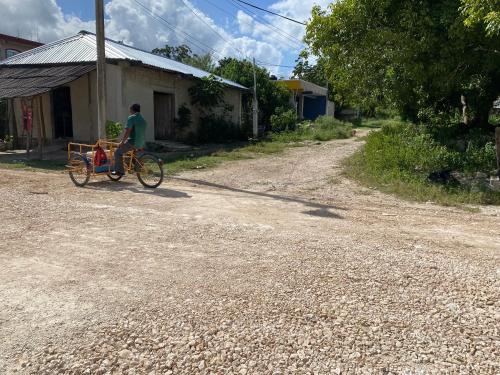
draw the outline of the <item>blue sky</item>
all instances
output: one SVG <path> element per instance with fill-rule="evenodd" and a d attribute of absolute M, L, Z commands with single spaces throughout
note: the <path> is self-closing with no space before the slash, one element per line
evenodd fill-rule
<path fill-rule="evenodd" d="M 293 66 L 300 50 L 304 47 L 301 42 L 305 27 L 248 7 L 234 0 L 106 0 L 106 30 L 107 36 L 147 50 L 167 44 L 176 45 L 183 43 L 190 45 L 196 53 L 204 53 L 210 49 L 216 59 L 226 56 L 250 58 L 255 57 L 260 64 L 268 68 L 272 73 L 286 77 L 290 75 L 292 69 L 285 66 Z M 0 0 L 0 4 L 7 13 L 0 24 L 0 33 L 8 33 L 25 37 L 37 38 L 43 42 L 49 42 L 75 33 L 82 29 L 94 30 L 94 0 Z M 324 7 L 331 1 L 323 0 L 245 0 L 256 5 L 302 21 L 307 19 L 314 3 Z M 154 16 L 135 2 L 138 1 L 153 12 Z"/>

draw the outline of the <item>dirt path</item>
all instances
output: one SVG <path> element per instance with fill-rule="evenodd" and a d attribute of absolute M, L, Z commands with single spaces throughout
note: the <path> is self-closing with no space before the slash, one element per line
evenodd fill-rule
<path fill-rule="evenodd" d="M 499 303 L 500 208 L 489 208 L 477 213 L 434 205 L 410 203 L 359 186 L 341 176 L 340 162 L 362 144 L 354 139 L 289 150 L 282 155 L 226 164 L 216 169 L 182 174 L 155 191 L 143 190 L 132 176 L 121 183 L 95 182 L 83 189 L 74 188 L 66 175 L 0 170 L 0 339 L 0 373 L 137 374 L 217 373 L 251 374 L 316 373 L 404 373 L 408 374 L 453 373 L 496 374 L 500 372 Z"/>

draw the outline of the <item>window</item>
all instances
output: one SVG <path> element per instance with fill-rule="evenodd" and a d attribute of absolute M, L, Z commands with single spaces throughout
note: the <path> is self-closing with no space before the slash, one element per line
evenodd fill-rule
<path fill-rule="evenodd" d="M 9 58 L 19 53 L 20 53 L 20 51 L 13 49 L 7 49 L 6 52 L 6 58 Z"/>

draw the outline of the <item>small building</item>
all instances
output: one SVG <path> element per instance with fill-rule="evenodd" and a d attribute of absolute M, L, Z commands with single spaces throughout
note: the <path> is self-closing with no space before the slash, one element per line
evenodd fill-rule
<path fill-rule="evenodd" d="M 335 110 L 335 106 L 334 102 L 328 100 L 328 89 L 307 81 L 299 79 L 292 79 L 288 80 L 280 80 L 279 82 L 283 84 L 291 92 L 290 103 L 297 110 L 297 117 L 301 120 L 315 120 L 318 116 L 325 115 L 334 116 Z"/>
<path fill-rule="evenodd" d="M 0 60 L 4 60 L 22 52 L 38 47 L 42 45 L 42 43 L 37 42 L 25 39 L 4 34 L 0 34 Z"/>
<path fill-rule="evenodd" d="M 43 126 L 39 135 L 37 126 L 33 126 L 34 130 L 33 139 L 42 139 L 46 145 L 58 140 L 94 141 L 100 133 L 103 138 L 106 129 L 97 130 L 97 104 L 96 71 L 97 50 L 95 34 L 83 31 L 76 35 L 15 55 L 0 63 L 0 98 L 14 98 L 15 116 L 19 139 L 23 133 L 23 106 L 26 102 L 34 104 L 33 121 L 39 120 Z M 182 105 L 191 109 L 192 129 L 182 129 L 183 132 L 196 131 L 201 114 L 199 109 L 191 104 L 189 89 L 198 79 L 211 75 L 206 71 L 111 40 L 105 40 L 107 94 L 106 99 L 107 120 L 124 122 L 128 116 L 130 103 L 141 103 L 142 113 L 149 125 L 146 132 L 146 141 L 173 140 L 178 130 L 175 120 Z M 242 94 L 248 90 L 237 83 L 220 78 L 224 85 L 224 101 L 229 111 L 224 111 L 227 120 L 241 127 L 241 112 Z"/>

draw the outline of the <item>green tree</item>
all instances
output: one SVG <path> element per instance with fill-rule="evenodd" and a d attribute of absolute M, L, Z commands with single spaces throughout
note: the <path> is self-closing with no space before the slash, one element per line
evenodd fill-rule
<path fill-rule="evenodd" d="M 429 113 L 457 113 L 461 108 L 461 97 L 464 97 L 473 124 L 485 124 L 494 99 L 500 94 L 500 38 L 488 38 L 483 31 L 476 28 L 467 28 L 464 24 L 464 18 L 460 10 L 461 0 L 422 0 L 417 2 L 410 0 L 341 0 L 332 4 L 325 10 L 315 6 L 308 26 L 305 39 L 312 53 L 323 61 L 329 78 L 339 93 L 350 101 L 363 107 L 378 103 L 394 106 L 407 118 L 414 120 L 421 119 Z"/>
<path fill-rule="evenodd" d="M 165 45 L 165 48 L 156 48 L 152 50 L 152 53 L 171 59 L 181 62 L 186 59 L 192 56 L 192 51 L 189 46 L 182 44 L 184 45 L 175 46 Z"/>
<path fill-rule="evenodd" d="M 213 75 L 196 80 L 196 83 L 188 89 L 191 99 L 191 104 L 200 106 L 203 109 L 208 109 L 213 108 L 219 106 L 223 102 L 224 90 L 224 85 L 218 78 Z"/>
<path fill-rule="evenodd" d="M 212 54 L 208 53 L 207 54 L 199 55 L 196 54 L 185 58 L 181 61 L 184 63 L 211 73 L 215 71 L 216 64 L 215 63 Z"/>
<path fill-rule="evenodd" d="M 271 115 L 275 114 L 276 108 L 289 106 L 290 93 L 282 86 L 275 81 L 271 80 L 269 72 L 264 68 L 256 67 L 256 72 L 257 92 L 259 107 L 259 119 L 262 124 L 269 126 Z M 250 88 L 254 86 L 253 71 L 253 64 L 246 60 L 238 60 L 234 58 L 225 58 L 219 61 L 219 64 L 215 71 L 216 74 Z M 246 121 L 251 117 L 252 95 L 249 93 L 244 96 L 243 102 Z"/>
<path fill-rule="evenodd" d="M 462 6 L 461 8 L 462 12 L 466 18 L 464 22 L 466 26 L 470 27 L 479 24 L 483 24 L 486 32 L 488 36 L 494 37 L 500 35 L 500 0 L 462 0 Z"/>

